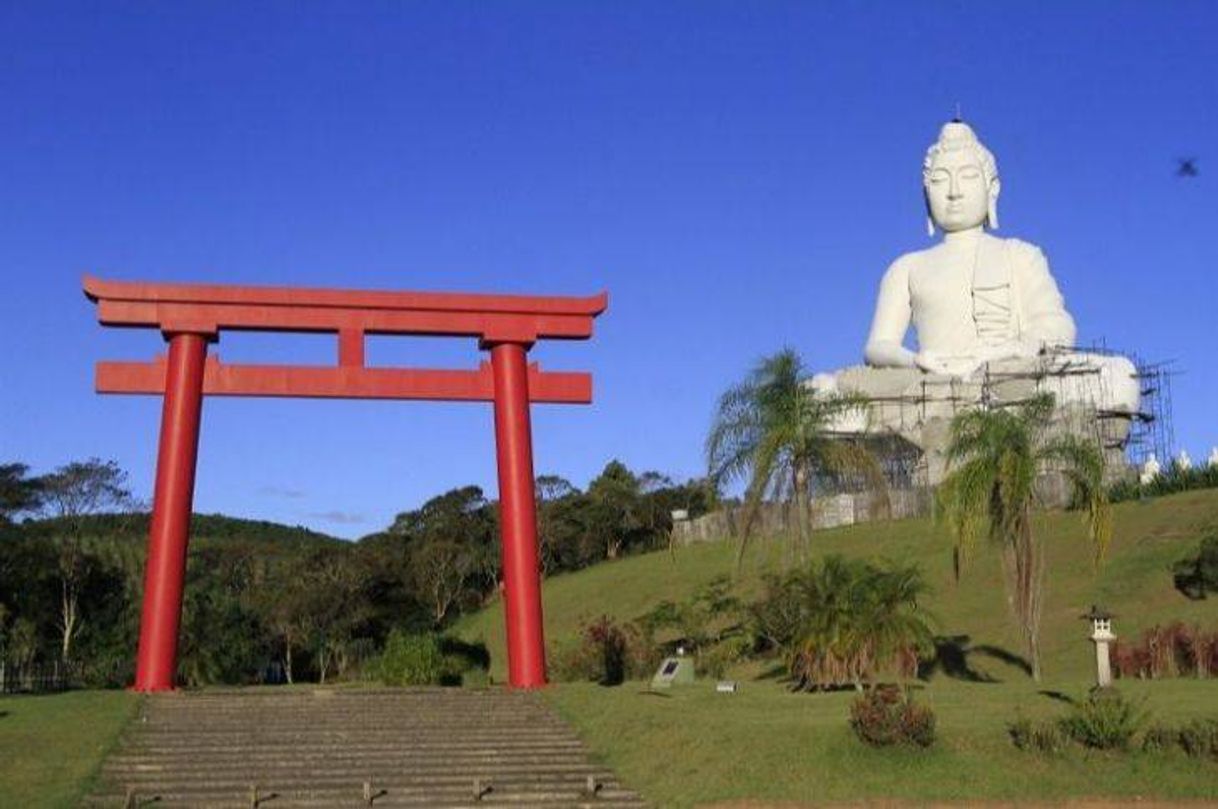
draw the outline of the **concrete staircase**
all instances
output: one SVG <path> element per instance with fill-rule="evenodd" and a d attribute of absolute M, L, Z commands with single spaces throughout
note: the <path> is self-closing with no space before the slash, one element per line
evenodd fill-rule
<path fill-rule="evenodd" d="M 612 772 L 592 763 L 574 732 L 535 694 L 497 689 L 337 689 L 297 690 L 263 688 L 149 696 L 116 751 L 105 762 L 97 785 L 85 807 L 231 807 L 235 809 L 291 809 L 297 807 L 471 807 L 644 807 L 638 795 L 622 787 Z"/>

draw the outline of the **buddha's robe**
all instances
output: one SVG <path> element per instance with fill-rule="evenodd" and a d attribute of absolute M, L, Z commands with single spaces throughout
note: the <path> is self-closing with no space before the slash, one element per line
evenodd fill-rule
<path fill-rule="evenodd" d="M 1140 385 L 1134 364 L 1124 357 L 1075 350 L 1076 329 L 1042 251 L 1029 243 L 979 234 L 977 238 L 946 241 L 929 249 L 903 255 L 892 264 L 883 278 L 866 353 L 870 365 L 814 375 L 809 385 L 820 393 L 849 392 L 867 398 L 872 405 L 837 417 L 830 428 L 841 433 L 899 432 L 925 449 L 942 444 L 942 437 L 924 431 L 925 424 L 950 420 L 960 406 L 988 395 L 996 401 L 1017 401 L 1039 391 L 1053 394 L 1059 407 L 1080 406 L 1100 413 L 1136 414 L 1140 403 Z M 913 354 L 901 346 L 912 324 L 920 352 L 951 360 L 958 374 L 927 373 L 913 364 Z M 1117 443 L 1124 440 L 1128 422 L 1118 420 L 1109 439 Z"/>
<path fill-rule="evenodd" d="M 1073 346 L 1076 328 L 1040 248 L 1017 239 L 999 239 L 983 234 L 976 239 L 957 243 L 944 243 L 927 250 L 906 254 L 892 264 L 883 278 L 868 344 L 883 342 L 901 344 L 910 325 L 915 328 L 919 350 L 944 357 L 977 357 L 980 362 L 987 358 L 987 349 L 1014 344 L 1016 356 L 1034 356 L 1045 346 Z"/>

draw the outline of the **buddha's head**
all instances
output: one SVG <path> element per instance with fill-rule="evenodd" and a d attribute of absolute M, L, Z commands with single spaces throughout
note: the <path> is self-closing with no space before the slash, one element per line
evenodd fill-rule
<path fill-rule="evenodd" d="M 947 233 L 963 231 L 983 226 L 993 229 L 998 226 L 997 203 L 1000 187 L 995 159 L 967 124 L 956 120 L 943 125 L 937 142 L 928 149 L 923 166 L 923 182 L 928 214 L 928 233 L 933 236 L 936 227 Z"/>

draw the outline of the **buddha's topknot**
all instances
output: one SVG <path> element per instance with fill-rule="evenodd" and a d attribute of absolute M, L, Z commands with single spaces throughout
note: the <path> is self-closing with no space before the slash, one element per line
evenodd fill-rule
<path fill-rule="evenodd" d="M 923 181 L 927 181 L 934 159 L 941 153 L 963 150 L 970 150 L 975 154 L 981 166 L 987 185 L 998 177 L 996 161 L 993 155 L 978 139 L 970 126 L 960 120 L 954 120 L 945 124 L 941 129 L 938 140 L 927 149 L 923 167 Z"/>

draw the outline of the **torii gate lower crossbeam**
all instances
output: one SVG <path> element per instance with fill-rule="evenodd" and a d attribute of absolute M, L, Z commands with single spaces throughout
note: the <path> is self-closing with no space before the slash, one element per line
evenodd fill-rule
<path fill-rule="evenodd" d="M 538 338 L 588 339 L 594 318 L 606 309 L 607 297 L 567 298 L 108 282 L 86 277 L 85 292 L 97 305 L 102 325 L 159 328 L 169 343 L 168 357 L 147 363 L 99 362 L 96 387 L 99 393 L 163 394 L 163 408 L 134 690 L 161 691 L 174 688 L 186 559 L 203 397 L 207 395 L 414 399 L 493 402 L 498 467 L 509 683 L 516 688 L 537 688 L 546 682 L 530 416 L 530 402 L 586 403 L 591 401 L 591 377 L 582 373 L 547 373 L 527 363 L 527 352 Z M 338 365 L 329 367 L 227 365 L 207 356 L 207 345 L 229 329 L 289 332 L 332 332 L 338 336 Z M 471 371 L 366 368 L 364 361 L 365 334 L 433 334 L 476 337 L 492 361 Z"/>

